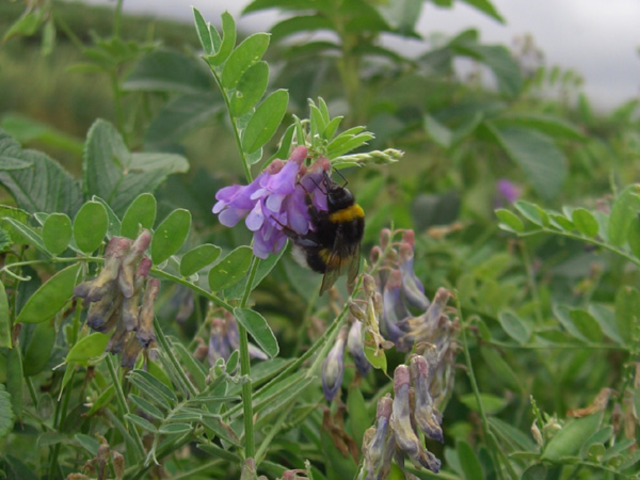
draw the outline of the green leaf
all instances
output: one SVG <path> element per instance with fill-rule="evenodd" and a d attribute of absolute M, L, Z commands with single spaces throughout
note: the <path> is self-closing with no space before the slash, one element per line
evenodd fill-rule
<path fill-rule="evenodd" d="M 72 229 L 70 217 L 63 213 L 52 213 L 46 219 L 42 229 L 42 238 L 46 247 L 53 255 L 57 255 L 65 251 L 72 237 Z"/>
<path fill-rule="evenodd" d="M 480 400 L 486 413 L 491 415 L 499 412 L 505 408 L 508 403 L 505 398 L 487 393 L 480 393 Z M 480 408 L 476 397 L 474 393 L 460 395 L 460 401 L 470 409 L 476 412 L 480 412 Z"/>
<path fill-rule="evenodd" d="M 202 15 L 198 9 L 192 6 L 194 17 L 194 21 L 196 29 L 197 34 L 204 51 L 207 54 L 213 54 L 213 45 L 211 35 L 208 27 Z"/>
<path fill-rule="evenodd" d="M 583 208 L 577 208 L 572 212 L 571 217 L 573 223 L 579 231 L 589 237 L 595 237 L 598 233 L 599 229 L 599 225 L 596 219 L 591 212 Z"/>
<path fill-rule="evenodd" d="M 230 112 L 233 117 L 238 118 L 247 113 L 255 106 L 265 93 L 268 84 L 269 68 L 268 63 L 261 61 L 254 64 L 246 70 L 238 82 L 235 91 L 231 96 L 230 103 Z"/>
<path fill-rule="evenodd" d="M 200 362 L 195 359 L 192 352 L 188 351 L 186 347 L 181 342 L 175 341 L 177 342 L 172 342 L 172 346 L 181 362 L 181 364 L 186 366 L 186 370 L 194 382 L 199 391 L 203 391 L 206 387 L 206 377 L 207 371 Z"/>
<path fill-rule="evenodd" d="M 56 331 L 54 325 L 49 322 L 43 322 L 35 326 L 25 352 L 23 359 L 23 371 L 25 376 L 32 376 L 42 371 L 49 361 L 56 337 Z"/>
<path fill-rule="evenodd" d="M 640 217 L 636 215 L 636 218 L 630 223 L 628 231 L 627 240 L 630 248 L 634 255 L 638 258 L 640 258 Z"/>
<path fill-rule="evenodd" d="M 122 220 L 121 235 L 133 239 L 137 238 L 140 228 L 152 229 L 155 221 L 157 209 L 157 203 L 155 197 L 149 193 L 142 193 L 131 203 L 124 215 Z"/>
<path fill-rule="evenodd" d="M 130 413 L 126 413 L 124 417 L 132 423 L 143 429 L 152 433 L 156 433 L 157 431 L 156 427 L 150 422 L 144 418 L 134 414 Z"/>
<path fill-rule="evenodd" d="M 12 342 L 11 338 L 12 326 L 7 297 L 4 285 L 0 280 L 0 348 L 12 348 Z"/>
<path fill-rule="evenodd" d="M 155 266 L 161 263 L 177 252 L 184 243 L 189 233 L 191 225 L 191 215 L 189 211 L 184 209 L 176 209 L 169 214 L 158 226 L 153 236 L 151 244 L 151 257 Z"/>
<path fill-rule="evenodd" d="M 105 208 L 101 203 L 94 201 L 89 201 L 82 206 L 75 217 L 73 225 L 73 234 L 76 244 L 80 250 L 88 254 L 94 252 L 101 244 L 107 232 L 109 221 L 107 212 Z"/>
<path fill-rule="evenodd" d="M 549 218 L 547 212 L 537 205 L 523 200 L 519 200 L 514 203 L 514 207 L 527 219 L 533 223 L 539 226 L 549 226 Z"/>
<path fill-rule="evenodd" d="M 69 351 L 65 359 L 65 363 L 72 364 L 87 365 L 89 361 L 103 354 L 109 340 L 110 336 L 99 332 L 95 332 L 80 339 Z"/>
<path fill-rule="evenodd" d="M 271 94 L 260 104 L 251 118 L 242 134 L 242 148 L 247 153 L 253 153 L 259 149 L 270 140 L 277 130 L 286 112 L 287 108 L 289 95 L 286 90 L 280 89 Z"/>
<path fill-rule="evenodd" d="M 524 225 L 522 221 L 519 217 L 509 210 L 503 209 L 496 209 L 495 213 L 501 223 L 500 228 L 517 234 L 523 232 L 525 229 Z"/>
<path fill-rule="evenodd" d="M 521 344 L 525 344 L 529 340 L 531 333 L 527 325 L 514 312 L 508 311 L 499 312 L 498 318 L 503 329 L 509 336 Z"/>
<path fill-rule="evenodd" d="M 40 8 L 28 8 L 23 13 L 9 28 L 3 36 L 3 43 L 15 36 L 31 36 L 35 34 L 42 23 L 44 19 L 44 11 Z"/>
<path fill-rule="evenodd" d="M 43 153 L 30 150 L 23 150 L 18 143 L 0 129 L 0 184 L 6 188 L 16 201 L 18 207 L 31 213 L 40 212 L 52 213 L 57 212 L 73 215 L 82 202 L 82 193 L 77 181 L 56 162 Z"/>
<path fill-rule="evenodd" d="M 121 223 L 120 219 L 112 209 L 110 205 L 103 199 L 95 195 L 91 197 L 91 201 L 95 201 L 103 205 L 107 213 L 108 222 L 107 233 L 106 235 L 110 238 L 114 236 L 119 236 L 121 233 Z"/>
<path fill-rule="evenodd" d="M 520 66 L 506 47 L 502 45 L 495 45 L 491 46 L 468 42 L 453 42 L 450 47 L 457 53 L 474 59 L 482 63 L 491 69 L 497 80 L 499 89 L 510 97 L 516 97 L 522 89 L 523 81 Z"/>
<path fill-rule="evenodd" d="M 632 286 L 621 286 L 618 290 L 615 299 L 615 323 L 620 336 L 626 345 L 634 345 L 640 331 L 640 292 Z"/>
<path fill-rule="evenodd" d="M 423 4 L 422 0 L 398 0 L 384 4 L 377 7 L 389 25 L 399 34 L 407 36 L 417 36 L 414 31 L 420 16 Z"/>
<path fill-rule="evenodd" d="M 467 442 L 463 440 L 458 440 L 456 443 L 456 449 L 465 480 L 483 480 L 484 476 L 482 466 L 475 452 Z"/>
<path fill-rule="evenodd" d="M 424 117 L 424 126 L 427 133 L 430 138 L 443 148 L 448 149 L 452 145 L 453 137 L 453 132 L 448 128 L 430 115 L 426 114 Z"/>
<path fill-rule="evenodd" d="M 6 388 L 10 396 L 11 406 L 14 414 L 19 420 L 22 416 L 23 408 L 23 403 L 24 377 L 22 369 L 21 348 L 14 348 L 9 350 L 6 359 Z"/>
<path fill-rule="evenodd" d="M 16 323 L 38 323 L 50 320 L 70 301 L 73 296 L 73 290 L 77 282 L 77 279 L 80 268 L 80 264 L 74 264 L 58 272 L 43 284 L 31 295 L 18 315 Z"/>
<path fill-rule="evenodd" d="M 618 246 L 623 245 L 627 239 L 630 226 L 633 221 L 638 221 L 638 215 L 640 212 L 640 187 L 636 185 L 631 185 L 623 190 L 613 203 L 609 217 L 608 237 L 611 244 Z"/>
<path fill-rule="evenodd" d="M 260 32 L 253 34 L 248 37 L 231 53 L 224 66 L 222 74 L 222 86 L 227 89 L 234 89 L 240 79 L 251 66 L 260 60 L 268 48 L 269 42 L 269 34 Z"/>
<path fill-rule="evenodd" d="M 232 16 L 228 12 L 224 12 L 221 17 L 222 21 L 222 29 L 223 33 L 222 40 L 218 50 L 212 55 L 207 56 L 206 59 L 209 64 L 213 66 L 219 66 L 228 58 L 235 46 L 236 40 L 236 31 L 235 22 Z"/>
<path fill-rule="evenodd" d="M 584 443 L 598 428 L 602 419 L 602 413 L 570 420 L 563 426 L 547 444 L 542 455 L 542 459 L 554 463 L 561 463 L 563 458 L 575 455 L 579 452 Z"/>
<path fill-rule="evenodd" d="M 493 120 L 494 124 L 500 127 L 519 126 L 526 128 L 532 128 L 552 137 L 570 140 L 584 140 L 585 136 L 576 126 L 561 118 L 552 115 L 536 114 L 510 113 L 506 113 Z"/>
<path fill-rule="evenodd" d="M 4 438 L 11 430 L 13 426 L 14 420 L 14 415 L 11 404 L 11 398 L 9 394 L 6 390 L 4 384 L 0 383 L 0 439 Z"/>
<path fill-rule="evenodd" d="M 166 103 L 153 119 L 149 125 L 145 133 L 144 141 L 149 150 L 161 150 L 166 145 L 171 145 L 180 141 L 184 136 L 200 127 L 211 120 L 223 107 L 222 97 L 218 94 L 213 92 L 203 92 L 199 93 L 187 93 L 176 96 Z"/>
<path fill-rule="evenodd" d="M 538 463 L 533 465 L 532 465 L 525 470 L 519 480 L 547 480 L 548 476 L 547 468 L 542 464 Z"/>
<path fill-rule="evenodd" d="M 505 23 L 504 19 L 499 13 L 496 9 L 492 2 L 488 0 L 461 0 L 464 2 L 496 20 L 501 23 Z"/>
<path fill-rule="evenodd" d="M 147 415 L 159 420 L 163 420 L 165 417 L 161 410 L 145 399 L 137 395 L 133 394 L 129 394 L 127 398 L 132 401 L 135 405 Z"/>
<path fill-rule="evenodd" d="M 385 373 L 387 372 L 387 361 L 385 353 L 382 348 L 376 348 L 375 340 L 371 335 L 369 331 L 365 331 L 364 352 L 365 356 L 371 365 L 376 369 L 381 370 Z"/>
<path fill-rule="evenodd" d="M 186 93 L 201 93 L 210 91 L 212 85 L 210 75 L 195 58 L 183 54 L 169 49 L 155 49 L 140 60 L 123 82 L 122 89 L 130 91 L 172 91 Z"/>
<path fill-rule="evenodd" d="M 497 128 L 489 122 L 485 122 L 491 132 L 510 158 L 521 167 L 534 189 L 542 196 L 546 198 L 553 198 L 561 189 L 567 173 L 566 158 L 549 137 L 536 131 L 517 127 Z"/>
<path fill-rule="evenodd" d="M 158 431 L 162 434 L 168 435 L 172 435 L 183 434 L 188 432 L 193 431 L 194 427 L 192 425 L 185 423 L 168 423 L 170 424 L 165 424 L 160 427 Z"/>
<path fill-rule="evenodd" d="M 212 244 L 202 244 L 192 249 L 183 256 L 180 263 L 180 272 L 182 276 L 187 277 L 199 271 L 212 263 L 217 259 L 221 252 L 220 247 Z"/>
<path fill-rule="evenodd" d="M 118 131 L 110 124 L 103 120 L 97 120 L 92 126 L 88 134 L 83 157 L 83 187 L 88 197 L 95 195 L 104 199 L 117 214 L 121 214 L 140 193 L 153 191 L 163 182 L 169 174 L 188 171 L 188 163 L 181 155 L 162 153 L 130 153 Z"/>
<path fill-rule="evenodd" d="M 2 219 L 8 228 L 12 238 L 17 242 L 21 242 L 30 245 L 32 245 L 49 255 L 49 251 L 45 246 L 38 232 L 20 221 L 10 217 L 6 217 Z"/>
<path fill-rule="evenodd" d="M 588 311 L 577 309 L 571 309 L 566 306 L 560 305 L 554 307 L 553 310 L 556 317 L 569 334 L 585 342 L 596 342 L 602 339 L 602 332 L 598 323 Z"/>
<path fill-rule="evenodd" d="M 349 419 L 352 435 L 357 445 L 362 445 L 362 441 L 365 431 L 371 426 L 372 420 L 369 416 L 364 398 L 360 388 L 349 388 L 347 399 L 347 410 L 349 414 Z"/>
<path fill-rule="evenodd" d="M 252 249 L 246 246 L 240 246 L 229 253 L 209 271 L 208 279 L 210 288 L 213 293 L 224 289 L 234 284 L 244 277 L 250 267 L 252 256 Z"/>
<path fill-rule="evenodd" d="M 259 347 L 271 358 L 278 356 L 279 348 L 276 338 L 266 320 L 262 315 L 255 311 L 250 309 L 234 308 L 234 315 L 240 324 L 243 326 L 256 342 Z"/>
<path fill-rule="evenodd" d="M 49 124 L 37 121 L 30 117 L 17 113 L 5 113 L 2 118 L 0 124 L 4 130 L 16 140 L 21 143 L 28 143 L 37 142 L 53 148 L 60 149 L 79 155 L 82 155 L 83 143 L 84 142 Z M 0 154 L 0 169 L 11 169 L 14 162 L 17 163 L 16 168 L 24 168 L 30 166 L 31 163 L 4 155 Z"/>
<path fill-rule="evenodd" d="M 142 391 L 152 396 L 157 401 L 161 401 L 167 409 L 172 408 L 178 401 L 177 397 L 172 389 L 170 388 L 152 374 L 143 370 L 134 370 L 129 375 L 130 380 Z"/>

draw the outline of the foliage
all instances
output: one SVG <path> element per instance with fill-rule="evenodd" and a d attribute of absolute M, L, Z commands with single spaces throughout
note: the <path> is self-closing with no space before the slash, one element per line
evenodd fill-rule
<path fill-rule="evenodd" d="M 271 31 L 242 36 L 233 17 L 225 12 L 217 28 L 194 9 L 195 37 L 163 43 L 128 26 L 118 1 L 113 22 L 87 36 L 64 4 L 34 1 L 2 31 L 6 46 L 38 36 L 40 52 L 52 56 L 74 44 L 77 50 L 69 73 L 108 85 L 113 105 L 94 117 L 83 142 L 73 132 L 14 113 L 3 115 L 0 137 L 0 183 L 6 191 L 0 214 L 0 478 L 296 478 L 395 478 L 502 479 L 637 478 L 640 400 L 640 293 L 637 288 L 640 260 L 640 191 L 637 184 L 638 102 L 633 99 L 606 116 L 594 113 L 574 71 L 529 63 L 534 47 L 530 43 L 514 54 L 502 45 L 485 45 L 475 29 L 448 39 L 423 38 L 415 26 L 422 8 L 449 8 L 453 0 L 391 2 L 254 0 L 244 13 L 275 8 L 284 15 Z M 253 255 L 245 228 L 224 229 L 210 213 L 215 193 L 231 182 L 228 164 L 249 186 L 278 170 L 297 145 L 306 147 L 305 169 L 325 161 L 347 181 L 367 216 L 362 251 L 370 253 L 352 292 L 340 288 L 318 298 L 320 276 L 294 263 L 284 249 L 262 261 Z M 423 41 L 430 49 L 416 59 L 381 46 L 382 34 Z M 224 146 L 208 139 L 206 156 L 191 155 L 193 132 L 214 126 Z M 490 1 L 461 0 L 489 18 L 505 21 Z M 460 57 L 475 62 L 473 77 L 460 81 L 454 67 Z M 558 98 L 539 96 L 550 88 L 558 88 Z M 49 153 L 22 146 L 34 140 Z M 489 73 L 493 88 L 481 80 Z"/>

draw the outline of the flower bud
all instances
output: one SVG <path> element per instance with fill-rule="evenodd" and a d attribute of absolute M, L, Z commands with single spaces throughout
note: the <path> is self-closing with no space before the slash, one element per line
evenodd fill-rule
<path fill-rule="evenodd" d="M 355 320 L 351 325 L 348 336 L 347 345 L 349 351 L 356 365 L 356 367 L 361 376 L 365 376 L 370 370 L 370 364 L 365 355 L 364 351 L 364 347 L 362 326 L 362 322 Z"/>
<path fill-rule="evenodd" d="M 344 374 L 344 353 L 346 340 L 348 332 L 347 327 L 343 326 L 338 334 L 334 345 L 323 362 L 322 369 L 322 382 L 323 392 L 328 402 L 331 402 L 338 392 L 341 386 Z"/>

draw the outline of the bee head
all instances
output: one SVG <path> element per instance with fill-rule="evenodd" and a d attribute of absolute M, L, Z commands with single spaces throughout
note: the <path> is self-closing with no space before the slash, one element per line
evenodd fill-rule
<path fill-rule="evenodd" d="M 354 204 L 355 200 L 353 194 L 346 188 L 339 185 L 330 178 L 326 172 L 323 172 L 324 182 L 327 193 L 327 202 L 329 211 L 336 211 L 345 208 Z"/>

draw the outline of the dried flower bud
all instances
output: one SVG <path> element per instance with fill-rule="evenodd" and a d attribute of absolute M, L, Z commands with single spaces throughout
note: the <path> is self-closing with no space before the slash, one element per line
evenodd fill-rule
<path fill-rule="evenodd" d="M 363 468 L 367 473 L 367 479 L 386 478 L 390 470 L 392 457 L 395 452 L 394 437 L 393 433 L 389 431 L 389 424 L 392 411 L 393 401 L 388 393 L 378 401 L 376 415 L 377 419 L 376 428 L 371 428 L 363 443 L 363 453 L 365 460 Z"/>
<path fill-rule="evenodd" d="M 74 296 L 83 298 L 90 302 L 96 302 L 110 291 L 112 282 L 116 280 L 123 258 L 127 252 L 131 244 L 131 240 L 123 237 L 112 237 L 105 250 L 104 257 L 105 261 L 99 274 L 95 279 L 77 285 L 74 289 Z"/>
<path fill-rule="evenodd" d="M 123 352 L 122 350 L 121 363 L 122 367 L 130 369 L 134 368 L 137 359 L 139 355 L 143 348 L 140 342 L 135 335 L 130 335 L 125 344 Z"/>
<path fill-rule="evenodd" d="M 537 420 L 533 420 L 535 421 L 532 423 L 530 431 L 535 441 L 539 446 L 543 446 L 544 443 L 542 434 L 537 424 Z"/>
<path fill-rule="evenodd" d="M 148 229 L 144 229 L 138 237 L 133 243 L 127 255 L 124 257 L 118 278 L 119 287 L 124 297 L 129 299 L 134 293 L 134 277 L 138 270 L 138 265 L 142 259 L 144 253 L 151 241 L 151 235 Z"/>
<path fill-rule="evenodd" d="M 429 385 L 433 371 L 432 367 L 423 356 L 413 355 L 410 361 L 410 371 L 414 386 L 415 396 L 414 418 L 417 426 L 423 434 L 432 439 L 442 443 L 444 439 L 441 424 L 441 417 L 435 410 L 432 397 L 429 392 Z"/>
<path fill-rule="evenodd" d="M 158 280 L 154 278 L 148 279 L 146 289 L 143 298 L 142 305 L 138 319 L 138 330 L 137 337 L 143 347 L 147 348 L 155 338 L 153 331 L 154 307 L 155 300 L 158 294 L 160 284 Z"/>
<path fill-rule="evenodd" d="M 119 293 L 115 284 L 112 282 L 104 295 L 98 301 L 91 303 L 87 316 L 87 325 L 94 330 L 103 333 L 108 333 L 115 327 L 119 317 L 119 313 L 122 303 L 122 298 Z"/>
<path fill-rule="evenodd" d="M 414 431 L 411 422 L 411 414 L 409 393 L 410 389 L 410 375 L 409 368 L 405 365 L 399 365 L 394 372 L 394 389 L 395 397 L 393 403 L 393 409 L 390 420 L 390 425 L 393 430 L 398 447 L 408 455 L 416 465 L 421 465 L 436 473 L 440 470 L 441 462 L 433 454 L 423 447 L 420 440 Z"/>

